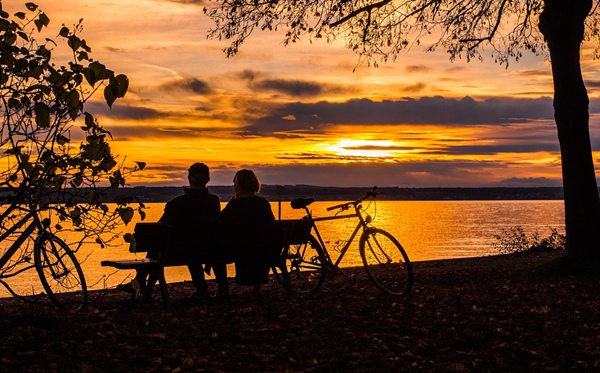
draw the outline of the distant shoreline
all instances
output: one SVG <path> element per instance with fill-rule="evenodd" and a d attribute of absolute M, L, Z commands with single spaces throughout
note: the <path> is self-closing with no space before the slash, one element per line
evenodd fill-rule
<path fill-rule="evenodd" d="M 380 194 L 376 197 L 380 200 L 424 201 L 431 200 L 443 201 L 460 200 L 560 200 L 564 199 L 562 187 L 510 188 L 506 187 L 470 188 L 413 188 L 391 187 L 381 187 L 377 189 Z M 315 198 L 316 200 L 327 201 L 355 200 L 363 196 L 371 188 L 365 187 L 327 187 L 303 185 L 286 185 L 282 186 L 270 185 L 263 185 L 261 190 L 260 195 L 271 201 L 290 201 L 296 198 Z M 137 197 L 143 202 L 165 202 L 182 193 L 182 186 L 165 187 L 149 187 L 141 186 L 118 189 L 117 194 Z M 227 201 L 234 195 L 232 186 L 209 186 L 209 190 L 220 197 L 221 201 Z"/>

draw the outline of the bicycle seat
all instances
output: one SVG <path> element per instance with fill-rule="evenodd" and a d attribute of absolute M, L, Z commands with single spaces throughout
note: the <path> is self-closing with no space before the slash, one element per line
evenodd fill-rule
<path fill-rule="evenodd" d="M 291 207 L 294 209 L 301 209 L 306 207 L 315 201 L 315 199 L 313 198 L 298 198 L 291 201 Z"/>

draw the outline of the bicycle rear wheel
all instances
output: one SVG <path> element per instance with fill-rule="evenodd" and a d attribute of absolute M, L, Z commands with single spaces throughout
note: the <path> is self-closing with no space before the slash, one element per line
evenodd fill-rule
<path fill-rule="evenodd" d="M 388 232 L 380 229 L 370 228 L 361 235 L 359 246 L 361 257 L 367 273 L 370 278 L 377 287 L 385 293 L 396 295 L 401 295 L 406 294 L 410 291 L 413 281 L 413 277 L 412 266 L 406 253 L 398 241 Z"/>
<path fill-rule="evenodd" d="M 284 254 L 285 260 L 285 269 L 289 278 L 292 291 L 298 293 L 314 293 L 321 287 L 325 279 L 322 262 L 323 254 L 323 250 L 317 239 L 311 235 L 306 243 L 295 245 L 291 245 Z M 285 286 L 284 278 L 285 274 L 280 272 L 281 268 L 274 267 L 274 273 L 276 278 L 279 283 Z"/>
<path fill-rule="evenodd" d="M 87 303 L 87 288 L 85 278 L 80 265 L 75 255 L 65 242 L 56 236 L 49 233 L 44 233 L 38 239 L 34 248 L 34 263 L 42 284 L 45 290 L 47 295 L 56 307 L 68 309 L 81 309 Z"/>

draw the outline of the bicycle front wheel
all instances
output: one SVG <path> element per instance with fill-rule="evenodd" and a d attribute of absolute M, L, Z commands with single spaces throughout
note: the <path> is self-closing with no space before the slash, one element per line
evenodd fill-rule
<path fill-rule="evenodd" d="M 317 239 L 310 234 L 308 241 L 302 244 L 292 245 L 289 247 L 284 255 L 285 261 L 285 269 L 289 278 L 291 290 L 297 293 L 314 293 L 321 287 L 324 281 L 325 277 L 323 272 L 322 255 L 323 250 Z M 275 276 L 278 281 L 285 286 L 284 277 L 286 273 L 280 273 L 275 271 Z M 281 270 L 279 267 L 273 269 Z"/>
<path fill-rule="evenodd" d="M 48 233 L 44 233 L 37 239 L 34 251 L 34 263 L 44 289 L 47 295 L 56 307 L 68 309 L 81 309 L 87 302 L 87 288 L 84 274 L 78 261 L 75 255 L 65 242 L 56 236 Z"/>
<path fill-rule="evenodd" d="M 361 257 L 367 273 L 370 278 L 377 287 L 385 293 L 396 295 L 401 295 L 406 294 L 410 291 L 413 281 L 413 277 L 412 266 L 406 253 L 398 241 L 388 232 L 380 229 L 370 228 L 361 235 L 359 246 Z"/>

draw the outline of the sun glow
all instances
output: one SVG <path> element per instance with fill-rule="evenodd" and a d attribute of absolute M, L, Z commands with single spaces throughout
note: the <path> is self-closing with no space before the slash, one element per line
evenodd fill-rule
<path fill-rule="evenodd" d="M 386 140 L 385 141 L 379 140 L 357 140 L 345 139 L 339 141 L 328 149 L 329 150 L 342 157 L 371 158 L 390 158 L 394 157 L 394 154 L 398 152 L 398 145 L 392 141 Z"/>

